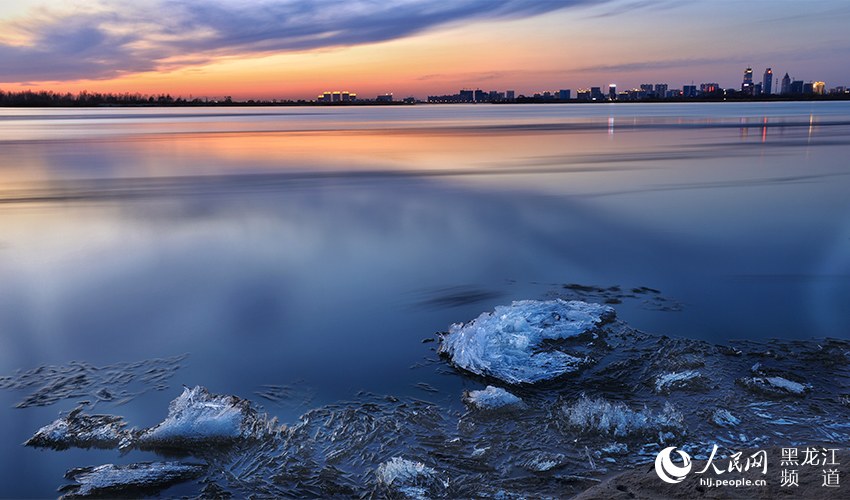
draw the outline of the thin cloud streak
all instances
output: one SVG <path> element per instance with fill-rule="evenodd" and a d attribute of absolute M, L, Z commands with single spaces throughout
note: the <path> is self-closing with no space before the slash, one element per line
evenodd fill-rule
<path fill-rule="evenodd" d="M 741 62 L 726 58 L 706 58 L 692 59 L 677 59 L 646 61 L 640 61 L 617 64 L 596 65 L 583 67 L 574 69 L 574 71 L 591 72 L 624 72 L 648 69 L 664 69 L 722 63 L 736 63 Z"/>
<path fill-rule="evenodd" d="M 86 79 L 108 79 L 135 73 L 167 70 L 210 62 L 217 57 L 270 54 L 359 45 L 399 39 L 442 26 L 478 21 L 519 19 L 573 7 L 607 3 L 611 0 L 565 0 L 540 2 L 531 0 L 455 0 L 451 2 L 408 0 L 395 4 L 350 0 L 326 0 L 322 2 L 303 2 L 291 0 L 270 0 L 238 6 L 227 3 L 196 0 L 181 1 L 153 0 L 117 10 L 111 2 L 91 3 L 88 11 L 67 13 L 42 9 L 33 16 L 0 24 L 0 29 L 15 35 L 14 41 L 0 41 L 0 67 L 4 68 L 0 80 L 7 82 L 34 81 L 62 81 Z"/>

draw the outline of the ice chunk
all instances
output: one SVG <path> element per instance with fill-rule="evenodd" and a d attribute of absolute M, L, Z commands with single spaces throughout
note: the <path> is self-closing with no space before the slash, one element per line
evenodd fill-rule
<path fill-rule="evenodd" d="M 464 395 L 464 402 L 475 409 L 484 410 L 517 409 L 526 407 L 522 399 L 509 392 L 504 389 L 489 385 L 483 390 L 468 391 Z"/>
<path fill-rule="evenodd" d="M 613 455 L 625 455 L 629 450 L 628 445 L 618 442 L 614 442 L 607 445 L 601 449 L 602 452 Z"/>
<path fill-rule="evenodd" d="M 532 452 L 534 453 L 527 454 L 520 458 L 520 463 L 523 468 L 530 471 L 539 473 L 548 472 L 566 464 L 566 458 L 563 454 L 540 452 Z"/>
<path fill-rule="evenodd" d="M 61 487 L 59 491 L 65 493 L 62 498 L 74 498 L 94 496 L 122 496 L 154 493 L 169 486 L 198 477 L 206 469 L 203 465 L 174 462 L 158 462 L 154 463 L 138 463 L 126 465 L 118 465 L 110 464 L 93 467 L 86 467 L 73 469 L 67 472 L 64 477 L 76 483 Z"/>
<path fill-rule="evenodd" d="M 711 422 L 718 426 L 725 427 L 732 427 L 737 426 L 741 422 L 739 418 L 735 417 L 732 413 L 725 409 L 720 408 L 713 412 Z"/>
<path fill-rule="evenodd" d="M 213 394 L 203 387 L 197 386 L 191 389 L 185 388 L 181 395 L 170 403 L 168 415 L 164 421 L 141 434 L 138 440 L 141 447 L 189 447 L 202 444 L 222 444 L 252 437 L 263 424 L 248 401 L 234 396 L 217 395 Z"/>
<path fill-rule="evenodd" d="M 792 381 L 780 376 L 758 376 L 754 377 L 745 377 L 738 380 L 739 384 L 753 392 L 760 393 L 768 396 L 781 397 L 789 396 L 802 397 L 811 390 L 812 386 L 808 384 L 804 384 Z"/>
<path fill-rule="evenodd" d="M 409 498 L 428 498 L 432 490 L 436 488 L 444 488 L 448 485 L 440 481 L 436 470 L 422 463 L 409 460 L 399 457 L 394 457 L 388 461 L 380 464 L 376 471 L 376 477 L 379 485 L 397 492 Z"/>
<path fill-rule="evenodd" d="M 659 375 L 656 379 L 655 384 L 655 391 L 660 394 L 668 394 L 675 390 L 697 390 L 704 387 L 703 377 L 699 371 L 691 370 L 680 372 L 672 372 Z"/>
<path fill-rule="evenodd" d="M 605 321 L 613 318 L 614 310 L 607 306 L 576 301 L 567 301 L 557 299 L 546 301 L 524 300 L 514 302 L 509 306 L 498 306 L 492 313 L 484 313 L 467 324 L 453 324 L 442 338 L 439 352 L 448 356 L 454 365 L 478 375 L 491 376 L 511 384 L 532 383 L 553 379 L 579 369 L 589 359 L 559 350 L 554 343 L 544 342 L 570 339 L 592 332 Z"/>
<path fill-rule="evenodd" d="M 683 415 L 667 402 L 662 411 L 657 413 L 645 408 L 641 410 L 633 410 L 621 402 L 611 402 L 601 398 L 593 399 L 583 396 L 572 404 L 563 405 L 562 409 L 566 422 L 569 426 L 578 428 L 585 432 L 592 432 L 622 437 L 631 435 L 650 434 L 664 430 L 680 430 L 683 422 Z"/>
<path fill-rule="evenodd" d="M 132 433 L 125 429 L 126 424 L 121 417 L 109 415 L 84 415 L 81 408 L 77 408 L 68 414 L 41 428 L 25 444 L 26 446 L 52 448 L 60 451 L 71 447 L 86 448 L 103 448 L 107 449 L 127 446 L 132 440 Z"/>

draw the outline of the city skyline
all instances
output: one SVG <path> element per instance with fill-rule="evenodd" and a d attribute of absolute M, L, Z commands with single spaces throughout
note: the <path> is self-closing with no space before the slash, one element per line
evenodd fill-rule
<path fill-rule="evenodd" d="M 574 0 L 554 2 L 461 0 L 449 4 L 419 0 L 377 4 L 357 1 L 300 2 L 281 0 L 264 0 L 236 6 L 221 2 L 142 0 L 132 3 L 24 0 L 0 6 L 0 89 L 12 91 L 28 90 L 163 93 L 187 96 L 231 96 L 235 99 L 315 99 L 318 92 L 344 87 L 365 97 L 392 93 L 397 97 L 439 95 L 461 88 L 515 89 L 518 95 L 547 90 L 574 89 L 615 84 L 618 89 L 636 88 L 645 83 L 669 82 L 671 88 L 716 81 L 724 88 L 740 87 L 741 67 L 752 67 L 758 84 L 766 67 L 773 67 L 773 92 L 786 72 L 796 79 L 825 81 L 828 87 L 850 85 L 850 69 L 838 63 L 850 47 L 845 27 L 850 19 L 850 6 L 837 0 L 806 4 L 784 0 L 742 3 L 727 1 L 686 4 L 661 0 Z"/>

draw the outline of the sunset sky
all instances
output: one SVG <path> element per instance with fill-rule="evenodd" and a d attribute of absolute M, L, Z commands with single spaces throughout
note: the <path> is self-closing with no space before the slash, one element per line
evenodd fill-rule
<path fill-rule="evenodd" d="M 771 66 L 779 79 L 786 72 L 796 79 L 825 81 L 827 86 L 850 85 L 850 3 L 845 0 L 771 0 L 691 2 L 678 0 L 570 0 L 548 1 L 508 0 L 405 0 L 401 1 L 353 0 L 298 1 L 151 0 L 119 1 L 93 0 L 21 0 L 0 2 L 0 90 L 34 89 L 155 93 L 202 97 L 311 99 L 324 90 L 348 90 L 366 98 L 390 91 L 397 97 L 455 93 L 459 88 L 514 89 L 519 93 L 616 84 L 621 88 L 662 81 L 675 88 L 687 83 L 717 82 L 726 87 L 739 86 L 744 68 L 752 65 L 758 82 L 766 66 Z"/>

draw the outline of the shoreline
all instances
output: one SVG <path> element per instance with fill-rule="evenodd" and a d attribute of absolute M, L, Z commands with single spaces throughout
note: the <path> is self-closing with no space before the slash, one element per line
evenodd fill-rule
<path fill-rule="evenodd" d="M 526 98 L 518 98 L 512 101 L 452 102 L 433 103 L 419 100 L 412 101 L 391 101 L 385 102 L 369 100 L 329 103 L 302 100 L 266 101 L 255 100 L 237 101 L 179 101 L 183 98 L 177 98 L 167 102 L 109 103 L 110 102 L 77 103 L 73 102 L 65 103 L 38 102 L 14 104 L 0 103 L 0 109 L 41 108 L 203 108 L 211 107 L 218 108 L 245 107 L 317 107 L 321 108 L 356 107 L 436 106 L 501 105 L 523 105 L 527 104 L 544 105 L 619 105 L 705 103 L 778 103 L 801 102 L 850 102 L 850 93 L 838 95 L 810 96 L 775 96 L 768 98 L 741 98 L 733 97 L 646 99 L 639 100 L 589 101 L 574 99 L 569 100 Z"/>

